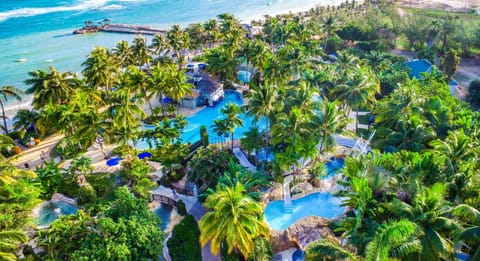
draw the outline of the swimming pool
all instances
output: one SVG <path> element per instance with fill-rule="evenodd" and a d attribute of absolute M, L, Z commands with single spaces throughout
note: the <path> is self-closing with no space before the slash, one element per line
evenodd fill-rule
<path fill-rule="evenodd" d="M 160 227 L 162 231 L 165 231 L 167 228 L 170 221 L 170 218 L 173 207 L 163 204 L 160 205 L 160 206 L 153 210 L 153 211 L 161 220 L 161 222 Z"/>
<path fill-rule="evenodd" d="M 338 171 L 344 167 L 345 163 L 345 159 L 343 158 L 336 158 L 334 157 L 329 161 L 325 163 L 325 170 L 327 174 L 327 175 L 322 178 L 330 178 L 334 176 Z"/>
<path fill-rule="evenodd" d="M 38 218 L 38 222 L 37 224 L 42 227 L 48 226 L 61 215 L 69 215 L 74 214 L 79 210 L 76 206 L 66 203 L 62 201 L 52 202 L 50 201 L 45 203 L 41 206 Z"/>
<path fill-rule="evenodd" d="M 277 230 L 284 230 L 302 218 L 309 216 L 317 216 L 327 218 L 333 218 L 341 215 L 344 211 L 344 207 L 341 207 L 342 200 L 329 193 L 323 193 L 317 192 L 295 200 L 292 200 L 292 208 L 285 209 L 283 200 L 271 201 L 266 207 L 264 211 L 265 219 L 270 228 Z"/>
<path fill-rule="evenodd" d="M 226 140 L 218 136 L 212 129 L 213 120 L 223 118 L 223 117 L 220 111 L 225 105 L 231 102 L 241 106 L 243 105 L 242 95 L 238 92 L 229 90 L 226 90 L 224 98 L 219 103 L 212 107 L 207 107 L 198 112 L 197 113 L 186 118 L 188 123 L 181 136 L 184 143 L 195 142 L 200 139 L 200 128 L 202 125 L 206 125 L 211 144 L 212 142 Z M 253 118 L 242 114 L 241 118 L 243 121 L 243 127 L 235 128 L 234 134 L 234 138 L 238 139 L 244 136 L 244 133 L 248 131 L 253 124 Z M 149 148 L 148 143 L 141 139 L 137 144 L 137 149 L 145 149 Z M 261 130 L 265 128 L 265 121 L 261 121 L 257 124 Z M 150 126 L 144 126 L 144 129 L 155 129 L 155 126 L 148 125 Z"/>

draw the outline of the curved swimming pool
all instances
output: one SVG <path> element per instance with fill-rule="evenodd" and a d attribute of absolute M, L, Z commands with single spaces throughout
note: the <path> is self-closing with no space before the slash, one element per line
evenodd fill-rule
<path fill-rule="evenodd" d="M 302 218 L 309 216 L 315 216 L 327 218 L 333 218 L 341 215 L 344 211 L 344 207 L 340 206 L 343 201 L 339 198 L 334 196 L 330 193 L 324 193 L 316 192 L 295 200 L 292 200 L 292 206 L 285 209 L 283 200 L 271 201 L 266 207 L 264 211 L 265 219 L 270 228 L 277 230 L 284 230 Z"/>
<path fill-rule="evenodd" d="M 200 139 L 200 127 L 204 124 L 207 128 L 208 134 L 210 139 L 216 139 L 209 141 L 212 142 L 219 140 L 226 140 L 218 136 L 213 130 L 212 126 L 214 120 L 222 118 L 221 109 L 230 102 L 234 103 L 240 106 L 243 106 L 243 101 L 242 96 L 239 92 L 226 90 L 223 99 L 213 107 L 206 107 L 200 111 L 186 118 L 188 124 L 184 129 L 181 137 L 184 143 L 194 142 Z M 243 126 L 239 128 L 235 128 L 234 134 L 234 138 L 238 139 L 244 136 L 244 133 L 248 131 L 253 124 L 253 118 L 242 114 L 241 118 L 243 121 Z M 139 149 L 148 149 L 148 142 L 140 140 L 136 146 Z M 261 122 L 257 124 L 260 129 L 264 129 L 265 122 Z M 153 129 L 156 127 L 150 125 L 148 126 L 144 126 L 144 129 Z"/>

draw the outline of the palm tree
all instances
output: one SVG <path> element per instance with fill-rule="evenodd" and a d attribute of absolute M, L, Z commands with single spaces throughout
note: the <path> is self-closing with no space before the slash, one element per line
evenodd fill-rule
<path fill-rule="evenodd" d="M 120 73 L 119 67 L 116 61 L 107 48 L 103 47 L 95 47 L 93 51 L 89 55 L 86 60 L 82 64 L 83 69 L 82 73 L 86 80 L 86 82 L 90 88 L 90 90 L 96 90 L 100 88 L 104 88 L 106 94 L 110 93 L 110 89 L 118 83 L 118 77 Z M 119 52 L 115 55 L 121 55 L 122 58 L 125 59 L 121 64 L 127 64 L 128 62 L 126 51 L 124 44 L 126 43 L 121 42 L 116 51 Z"/>
<path fill-rule="evenodd" d="M 193 23 L 195 24 L 191 24 L 186 30 L 187 35 L 188 34 L 190 40 L 189 43 L 191 49 L 195 49 L 202 48 L 203 50 L 203 46 L 206 42 L 207 33 L 205 29 L 201 23 Z"/>
<path fill-rule="evenodd" d="M 222 120 L 225 122 L 225 126 L 228 132 L 231 136 L 231 144 L 233 150 L 234 131 L 236 127 L 242 127 L 243 125 L 243 121 L 240 116 L 240 107 L 236 104 L 230 102 L 224 107 L 219 111 L 226 117 Z"/>
<path fill-rule="evenodd" d="M 4 102 L 6 102 L 8 98 L 12 98 L 17 100 L 18 101 L 22 100 L 21 99 L 21 95 L 23 94 L 23 91 L 13 86 L 4 86 L 0 87 L 0 104 L 2 112 L 2 116 L 4 124 L 4 130 L 7 135 L 9 133 L 6 121 L 7 116 L 5 114 Z"/>
<path fill-rule="evenodd" d="M 329 237 L 310 243 L 307 248 L 305 258 L 307 261 L 322 260 L 326 261 L 327 260 L 339 260 L 360 261 L 364 259 L 355 254 L 351 251 L 339 245 L 339 243 L 336 239 L 331 237 Z"/>
<path fill-rule="evenodd" d="M 38 133 L 37 122 L 39 118 L 39 113 L 32 109 L 31 110 L 25 109 L 19 109 L 13 120 L 13 126 L 14 130 L 24 133 L 26 132 L 26 130 L 33 126 L 34 131 L 37 135 Z"/>
<path fill-rule="evenodd" d="M 320 143 L 319 142 L 320 147 L 319 150 L 322 154 L 326 151 L 331 151 L 336 145 L 334 135 L 342 132 L 346 124 L 346 120 L 344 116 L 340 113 L 336 104 L 330 102 L 326 101 L 320 102 L 320 107 L 317 113 L 313 116 L 312 125 L 312 129 L 319 131 Z"/>
<path fill-rule="evenodd" d="M 35 109 L 39 109 L 48 104 L 66 104 L 69 100 L 71 96 L 78 87 L 80 87 L 81 83 L 72 72 L 60 73 L 53 67 L 49 67 L 49 72 L 38 70 L 28 73 L 32 78 L 25 80 L 25 83 L 32 86 L 26 90 L 26 94 L 34 94 L 34 99 L 32 104 Z"/>
<path fill-rule="evenodd" d="M 169 45 L 167 41 L 166 36 L 163 34 L 155 34 L 152 39 L 152 43 L 150 46 L 150 47 L 153 51 L 154 54 L 159 55 L 165 53 L 165 51 L 168 51 Z"/>
<path fill-rule="evenodd" d="M 81 156 L 73 159 L 69 168 L 68 167 L 68 172 L 72 175 L 77 177 L 77 182 L 80 186 L 84 186 L 88 183 L 85 177 L 86 174 L 90 174 L 93 170 L 92 161 L 91 159 L 83 156 Z"/>
<path fill-rule="evenodd" d="M 169 45 L 175 53 L 177 61 L 178 62 L 182 62 L 183 58 L 182 50 L 188 47 L 189 41 L 189 39 L 188 34 L 185 33 L 178 24 L 176 24 L 171 27 L 167 34 L 166 38 L 168 42 Z M 180 65 L 179 63 L 180 67 L 181 69 L 181 63 Z"/>
<path fill-rule="evenodd" d="M 217 254 L 224 241 L 228 247 L 228 253 L 232 253 L 233 250 L 240 252 L 244 258 L 248 258 L 252 252 L 254 247 L 253 238 L 260 236 L 269 237 L 269 231 L 263 220 L 262 214 L 263 210 L 260 204 L 245 195 L 246 191 L 242 184 L 236 183 L 234 187 L 217 187 L 216 192 L 208 197 L 205 203 L 208 212 L 203 216 L 199 222 L 200 232 L 200 242 L 203 247 L 210 241 L 211 243 L 211 252 Z"/>
<path fill-rule="evenodd" d="M 421 246 L 419 240 L 415 239 L 416 233 L 416 224 L 407 220 L 400 220 L 387 223 L 376 229 L 374 238 L 367 246 L 365 257 L 364 259 L 358 255 L 354 254 L 352 249 L 340 246 L 337 240 L 331 237 L 310 243 L 306 251 L 306 260 L 358 260 L 379 261 L 397 259 L 405 259 L 409 254 L 421 252 Z"/>
<path fill-rule="evenodd" d="M 206 32 L 206 40 L 209 45 L 209 47 L 211 47 L 218 41 L 219 37 L 219 26 L 216 19 L 210 19 L 206 21 L 203 26 Z"/>
<path fill-rule="evenodd" d="M 191 93 L 194 88 L 193 84 L 187 82 L 186 74 L 184 70 L 176 70 L 175 65 L 167 65 L 163 67 L 165 72 L 164 76 L 165 86 L 167 86 L 165 94 L 170 97 L 179 104 L 180 100 L 184 98 L 186 95 Z"/>
<path fill-rule="evenodd" d="M 415 239 L 416 235 L 416 224 L 408 220 L 402 219 L 404 220 L 395 221 L 385 224 L 376 230 L 374 238 L 367 246 L 365 259 L 375 261 L 388 260 L 391 258 L 403 259 L 409 255 L 415 253 L 419 253 L 423 250 L 419 240 Z"/>
<path fill-rule="evenodd" d="M 129 88 L 138 96 L 146 101 L 149 106 L 150 111 L 154 110 L 150 101 L 154 93 L 149 91 L 149 87 L 148 78 L 147 74 L 142 70 L 140 70 L 134 66 L 128 66 L 124 74 L 124 78 L 123 85 L 128 88 Z"/>
<path fill-rule="evenodd" d="M 428 188 L 421 187 L 414 197 L 411 204 L 395 199 L 390 203 L 385 205 L 388 211 L 394 216 L 400 218 L 405 218 L 415 223 L 417 226 L 419 234 L 418 238 L 422 247 L 422 251 L 418 253 L 413 253 L 408 256 L 415 260 L 439 260 L 440 258 L 449 259 L 453 254 L 453 243 L 450 239 L 452 233 L 460 231 L 461 226 L 459 222 L 453 219 L 449 215 L 453 210 L 451 204 L 445 201 L 444 197 L 446 193 L 447 186 L 444 184 L 437 183 Z"/>
<path fill-rule="evenodd" d="M 133 55 L 128 42 L 124 40 L 120 40 L 116 45 L 112 52 L 112 53 L 122 67 L 127 67 L 132 64 L 133 64 Z"/>
<path fill-rule="evenodd" d="M 251 93 L 249 102 L 246 109 L 246 113 L 253 116 L 255 121 L 260 121 L 263 117 L 266 121 L 265 136 L 265 150 L 268 160 L 268 150 L 270 135 L 270 120 L 273 115 L 273 113 L 279 109 L 278 94 L 275 86 L 269 85 L 262 85 L 258 87 L 254 86 L 250 89 Z"/>
<path fill-rule="evenodd" d="M 149 68 L 151 59 L 148 49 L 147 41 L 145 38 L 141 37 L 136 37 L 133 41 L 132 45 L 130 48 L 132 53 L 134 64 L 137 65 L 139 70 L 141 70 L 142 66 L 146 65 L 148 69 Z"/>
<path fill-rule="evenodd" d="M 137 103 L 133 100 L 130 89 L 126 88 L 122 88 L 113 93 L 112 98 L 112 104 L 108 107 L 107 113 L 112 122 L 113 126 L 113 133 L 117 140 L 121 142 L 123 146 L 127 145 L 131 142 L 136 143 L 137 133 L 140 127 L 140 121 L 145 117 L 145 113 L 140 108 Z"/>
<path fill-rule="evenodd" d="M 0 231 L 0 260 L 11 261 L 16 261 L 17 257 L 15 253 L 17 250 L 19 244 L 21 243 L 25 243 L 28 239 L 26 235 L 21 231 L 17 230 L 2 230 L 4 231 Z"/>
<path fill-rule="evenodd" d="M 375 94 L 380 92 L 380 86 L 379 82 L 371 72 L 364 68 L 357 68 L 358 70 L 355 74 L 350 77 L 345 84 L 338 86 L 338 98 L 351 108 L 355 109 L 356 113 L 356 119 L 355 121 L 356 125 L 355 130 L 358 130 L 358 112 L 361 106 L 369 105 L 375 101 Z M 346 110 L 347 113 L 349 114 L 350 110 Z"/>

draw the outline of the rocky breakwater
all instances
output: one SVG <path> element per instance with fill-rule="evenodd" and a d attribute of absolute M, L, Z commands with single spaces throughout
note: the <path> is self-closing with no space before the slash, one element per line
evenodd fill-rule
<path fill-rule="evenodd" d="M 274 252 L 278 252 L 286 250 L 290 248 L 300 248 L 305 250 L 308 245 L 313 242 L 327 237 L 334 237 L 334 235 L 328 226 L 329 220 L 325 218 L 317 217 L 313 216 L 309 216 L 300 220 L 293 225 L 289 227 L 284 231 L 272 230 L 270 234 L 272 245 L 273 243 Z"/>

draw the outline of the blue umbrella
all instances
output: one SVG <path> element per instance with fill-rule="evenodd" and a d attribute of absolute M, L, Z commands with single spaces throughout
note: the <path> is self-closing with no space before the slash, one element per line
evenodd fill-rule
<path fill-rule="evenodd" d="M 153 155 L 149 152 L 147 151 L 143 151 L 145 152 L 142 152 L 137 155 L 139 159 L 143 160 L 143 159 L 147 158 L 151 158 L 152 156 Z"/>
<path fill-rule="evenodd" d="M 112 158 L 106 161 L 106 165 L 111 167 L 114 166 L 118 165 L 120 160 L 122 159 L 119 157 L 116 158 Z"/>

